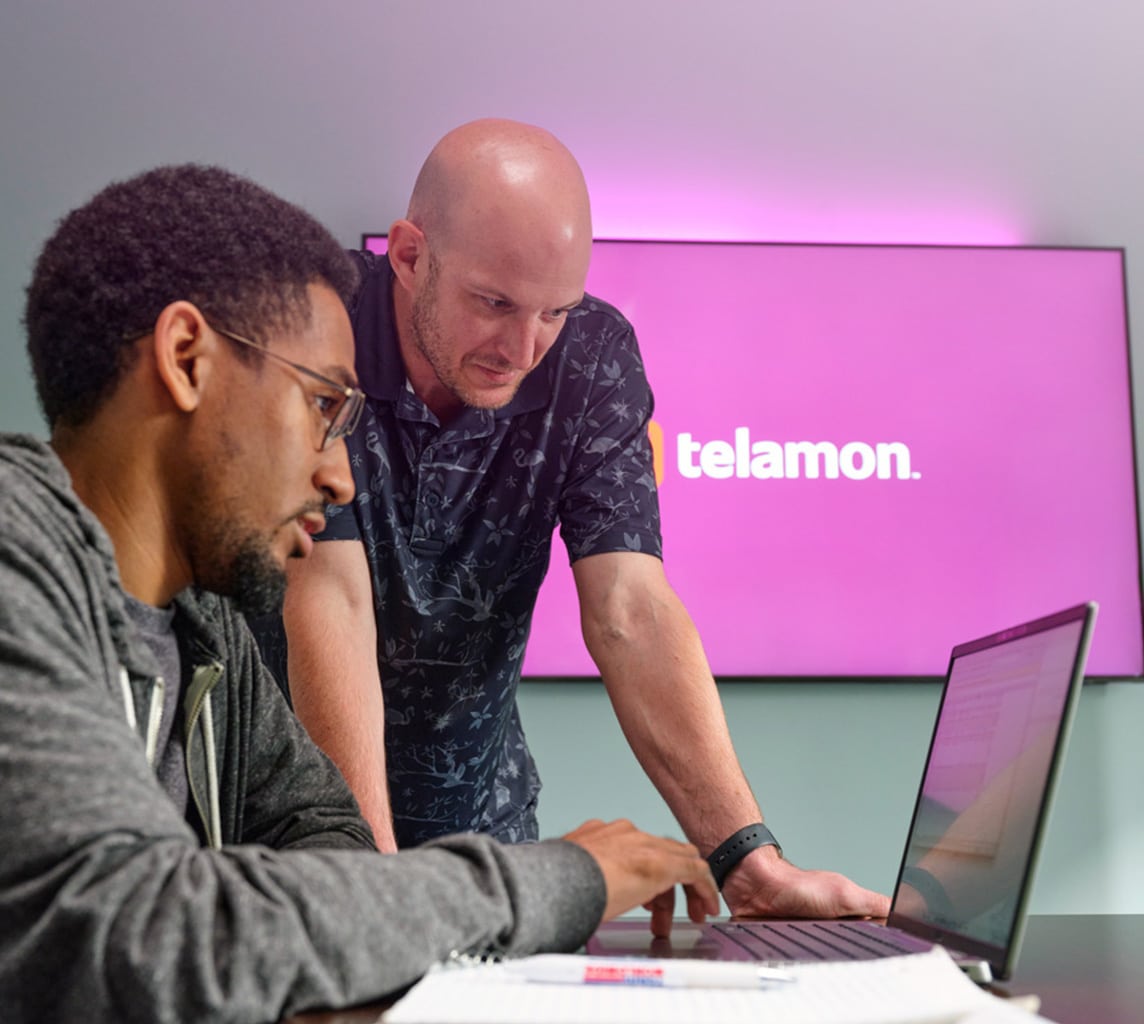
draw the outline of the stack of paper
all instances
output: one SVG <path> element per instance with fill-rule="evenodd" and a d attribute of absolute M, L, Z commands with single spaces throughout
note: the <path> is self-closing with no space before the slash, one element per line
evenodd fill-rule
<path fill-rule="evenodd" d="M 800 1024 L 1027 1024 L 1041 1020 L 977 988 L 939 947 L 930 953 L 854 963 L 797 965 L 783 970 L 794 980 L 757 987 L 660 987 L 642 984 L 551 983 L 525 979 L 529 958 L 508 963 L 434 969 L 382 1017 L 386 1024 L 639 1024 L 734 1024 L 739 1021 Z M 568 957 L 578 965 L 587 965 L 595 958 Z"/>

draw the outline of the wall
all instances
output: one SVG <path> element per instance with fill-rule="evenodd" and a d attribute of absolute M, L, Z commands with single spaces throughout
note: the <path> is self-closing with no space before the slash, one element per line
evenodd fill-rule
<path fill-rule="evenodd" d="M 1086 5 L 1070 0 L 865 0 L 713 0 L 701 5 L 589 0 L 560 6 L 524 0 L 406 4 L 351 0 L 329 5 L 277 0 L 182 5 L 152 0 L 6 0 L 0 19 L 0 429 L 40 430 L 18 328 L 23 293 L 34 254 L 58 217 L 110 180 L 158 163 L 191 160 L 226 164 L 312 209 L 348 244 L 401 214 L 416 167 L 442 132 L 471 117 L 498 114 L 543 123 L 580 156 L 593 191 L 598 235 L 767 239 L 1122 245 L 1127 247 L 1131 306 L 1144 310 L 1144 180 L 1138 42 L 1144 32 L 1144 9 L 1132 0 Z M 740 753 L 774 827 L 800 864 L 840 868 L 879 889 L 891 884 L 937 688 L 883 684 L 733 684 L 723 690 Z M 1086 690 L 1033 909 L 1042 911 L 1143 910 L 1144 756 L 1135 737 L 1144 718 L 1144 684 L 1110 683 Z M 548 786 L 542 815 L 545 830 L 558 831 L 587 816 L 626 814 L 660 832 L 675 829 L 627 752 L 599 687 L 592 684 L 526 685 L 523 709 Z"/>
<path fill-rule="evenodd" d="M 839 869 L 869 887 L 889 892 L 896 876 L 939 695 L 937 683 L 744 684 L 735 682 L 720 687 L 737 751 L 770 823 L 791 859 L 802 866 Z M 1139 742 L 1144 686 L 1136 681 L 1087 685 L 1081 702 L 1034 889 L 1032 909 L 1035 913 L 1144 912 L 1140 867 L 1144 844 L 1144 809 L 1140 792 L 1144 761 Z M 627 748 L 601 687 L 588 683 L 525 684 L 521 700 L 525 726 L 546 785 L 541 798 L 541 827 L 544 834 L 558 834 L 591 817 L 628 817 L 653 833 L 679 835 L 676 825 Z"/>

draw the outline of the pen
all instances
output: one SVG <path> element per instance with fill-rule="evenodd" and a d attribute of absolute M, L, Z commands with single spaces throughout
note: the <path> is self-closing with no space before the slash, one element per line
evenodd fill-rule
<path fill-rule="evenodd" d="M 505 965 L 511 972 L 530 982 L 574 984 L 600 984 L 657 987 L 694 988 L 762 988 L 772 983 L 795 981 L 793 976 L 780 970 L 749 963 L 734 963 L 679 959 L 607 958 L 552 954 L 531 956 Z"/>

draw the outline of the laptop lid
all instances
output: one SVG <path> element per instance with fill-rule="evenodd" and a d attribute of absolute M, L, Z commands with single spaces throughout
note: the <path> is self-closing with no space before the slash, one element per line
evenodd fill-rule
<path fill-rule="evenodd" d="M 988 961 L 996 977 L 1009 977 L 1019 952 L 1036 863 L 1079 695 L 1097 605 L 1088 603 L 954 647 L 887 924 Z"/>

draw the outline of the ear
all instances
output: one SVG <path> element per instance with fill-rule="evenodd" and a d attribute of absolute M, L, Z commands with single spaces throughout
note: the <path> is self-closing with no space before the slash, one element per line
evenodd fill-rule
<path fill-rule="evenodd" d="M 157 373 L 176 407 L 185 412 L 194 411 L 200 405 L 218 347 L 218 338 L 209 328 L 200 310 L 192 303 L 181 300 L 166 306 L 156 320 L 152 342 Z"/>
<path fill-rule="evenodd" d="M 387 253 L 390 264 L 401 286 L 409 293 L 413 293 L 419 278 L 424 279 L 428 272 L 428 249 L 424 233 L 410 221 L 400 218 L 391 225 L 388 236 Z"/>

